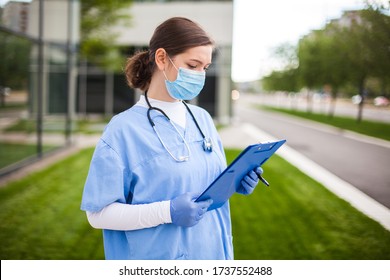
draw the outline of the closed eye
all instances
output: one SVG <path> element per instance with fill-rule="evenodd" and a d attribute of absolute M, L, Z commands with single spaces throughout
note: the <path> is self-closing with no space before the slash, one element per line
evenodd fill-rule
<path fill-rule="evenodd" d="M 191 59 L 189 63 L 187 63 L 187 67 L 194 70 L 199 69 L 199 72 L 202 68 L 204 70 L 202 71 L 207 71 L 209 68 L 211 64 L 212 63 L 205 64 L 201 61 L 196 59 Z M 204 64 L 204 68 L 203 66 Z"/>
<path fill-rule="evenodd" d="M 187 64 L 187 66 L 191 69 L 196 69 L 198 66 L 199 65 L 195 65 Z"/>

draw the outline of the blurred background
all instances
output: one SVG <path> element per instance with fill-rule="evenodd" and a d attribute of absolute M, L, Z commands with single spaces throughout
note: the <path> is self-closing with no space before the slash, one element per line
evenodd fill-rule
<path fill-rule="evenodd" d="M 310 213 L 314 197 L 329 195 L 311 192 L 316 164 L 355 189 L 379 210 L 373 214 L 359 208 L 364 202 L 345 199 L 335 211 L 345 218 L 324 224 L 323 218 L 340 195 L 328 199 L 312 221 L 321 221 L 316 232 L 311 232 L 309 225 L 300 228 L 316 241 L 304 245 L 294 254 L 284 249 L 301 239 L 296 230 L 271 242 L 270 247 L 279 244 L 280 250 L 251 246 L 254 251 L 250 253 L 242 238 L 235 244 L 239 258 L 269 258 L 294 259 L 343 258 L 390 259 L 389 213 L 390 201 L 390 26 L 389 1 L 325 0 L 267 1 L 245 0 L 200 1 L 72 0 L 0 0 L 0 197 L 3 222 L 1 226 L 1 259 L 22 259 L 101 258 L 101 236 L 96 234 L 86 242 L 90 229 L 83 214 L 78 209 L 83 185 L 93 147 L 105 125 L 112 116 L 133 106 L 141 93 L 127 87 L 122 71 L 126 58 L 138 50 L 146 49 L 155 27 L 169 17 L 176 16 L 188 17 L 199 23 L 214 39 L 217 45 L 203 91 L 193 102 L 209 111 L 218 126 L 229 157 L 248 144 L 274 138 L 287 139 L 288 146 L 310 161 L 286 164 L 281 158 L 267 169 L 274 184 L 309 188 L 302 193 L 307 200 L 299 202 L 304 212 Z M 275 223 L 274 230 L 254 234 L 250 227 L 261 228 L 251 217 L 244 219 L 233 211 L 234 222 L 247 221 L 239 227 L 248 230 L 245 234 L 254 245 L 260 239 L 275 238 L 276 234 L 289 223 L 295 229 L 309 218 L 300 211 L 291 222 Z M 23 232 L 19 219 L 23 212 L 15 213 L 15 206 L 22 197 L 35 206 L 30 211 L 37 214 L 37 225 Z M 74 219 L 76 215 L 80 226 L 71 229 L 59 227 L 68 234 L 58 243 L 59 236 L 43 241 L 42 228 L 58 225 L 58 220 Z M 55 166 L 27 177 L 23 171 L 57 156 L 63 155 Z M 271 210 L 283 215 L 276 199 L 269 202 L 263 221 L 274 221 Z M 286 166 L 285 175 L 303 172 L 301 181 L 292 179 L 277 172 L 278 164 Z M 64 246 L 64 239 L 73 250 L 63 255 L 50 252 Z M 35 242 L 44 242 L 44 253 L 30 249 Z M 373 250 L 367 253 L 355 248 L 368 242 Z M 32 236 L 26 244 L 15 247 L 16 239 Z M 295 207 L 298 202 L 287 196 L 282 204 Z M 335 237 L 334 242 L 318 235 L 319 231 Z M 352 226 L 355 215 L 362 220 L 357 229 Z M 348 244 L 343 253 L 337 252 L 339 243 Z M 79 255 L 76 249 L 81 243 L 88 247 Z M 71 186 L 76 186 L 72 194 L 65 195 Z M 245 207 L 243 202 L 238 199 L 231 202 Z M 36 200 L 47 195 L 44 205 Z M 331 223 L 336 227 L 344 223 L 345 228 L 332 228 Z M 59 191 L 64 200 L 57 201 Z M 305 162 L 306 171 L 298 166 Z M 284 215 L 291 215 L 288 208 Z M 256 199 L 252 206 L 260 204 Z"/>

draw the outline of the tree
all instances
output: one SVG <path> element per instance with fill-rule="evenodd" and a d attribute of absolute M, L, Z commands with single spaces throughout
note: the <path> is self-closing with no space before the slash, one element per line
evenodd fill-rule
<path fill-rule="evenodd" d="M 331 90 L 332 102 L 328 112 L 329 117 L 333 117 L 339 89 L 345 84 L 347 73 L 345 66 L 345 58 L 348 50 L 342 47 L 344 38 L 340 36 L 339 26 L 333 22 L 330 22 L 325 28 L 318 38 L 319 42 L 319 64 L 321 67 L 321 74 L 319 80 L 322 85 L 326 86 Z"/>
<path fill-rule="evenodd" d="M 300 82 L 302 85 L 310 89 L 318 88 L 322 86 L 320 79 L 321 74 L 320 59 L 320 40 L 317 39 L 321 36 L 321 30 L 317 30 L 304 37 L 299 41 L 298 51 Z"/>
<path fill-rule="evenodd" d="M 367 79 L 374 77 L 380 78 L 385 86 L 389 78 L 390 65 L 390 55 L 389 51 L 390 47 L 390 19 L 379 6 L 374 6 L 371 4 L 365 9 L 360 11 L 356 11 L 347 15 L 350 19 L 350 24 L 343 29 L 342 34 L 345 44 L 348 44 L 349 51 L 346 53 L 348 64 L 348 73 L 349 81 L 357 86 L 361 101 L 358 107 L 357 121 L 360 122 L 362 119 L 363 106 L 368 93 L 366 86 Z"/>
<path fill-rule="evenodd" d="M 298 78 L 299 82 L 302 86 L 307 88 L 311 90 L 322 87 L 323 84 L 321 80 L 322 69 L 321 64 L 321 42 L 319 39 L 322 34 L 322 30 L 316 30 L 307 36 L 303 38 L 299 41 L 298 50 L 298 54 L 299 64 L 298 71 L 299 75 Z M 312 100 L 311 95 L 312 94 L 308 93 L 307 100 L 307 111 L 311 113 L 312 104 Z"/>
<path fill-rule="evenodd" d="M 113 34 L 110 28 L 116 25 L 121 24 L 128 25 L 131 17 L 126 12 L 125 8 L 128 8 L 131 4 L 133 0 L 81 0 L 81 32 L 80 53 L 81 57 L 97 65 L 109 70 L 118 70 L 120 67 L 122 59 L 119 47 L 114 44 L 117 34 Z"/>
<path fill-rule="evenodd" d="M 385 92 L 390 78 L 388 73 L 390 72 L 390 21 L 389 17 L 384 10 L 383 6 L 372 6 L 372 4 L 367 4 L 369 8 L 359 11 L 350 11 L 344 13 L 342 19 L 332 21 L 326 25 L 324 29 L 314 31 L 300 40 L 298 49 L 299 69 L 301 83 L 309 88 L 318 87 L 326 85 L 331 87 L 333 104 L 336 99 L 339 88 L 352 84 L 357 88 L 362 101 L 359 105 L 357 119 L 359 123 L 362 118 L 362 111 L 367 92 L 366 84 L 368 79 L 375 77 L 382 81 L 382 91 Z M 332 115 L 334 110 L 334 105 L 331 106 L 330 115 Z"/>
<path fill-rule="evenodd" d="M 29 55 L 30 55 L 31 44 L 28 40 L 11 35 L 6 33 L 0 32 L 0 41 L 2 42 L 0 45 L 0 57 L 2 58 L 2 62 L 0 64 L 0 86 L 7 87 L 14 89 L 23 89 L 27 86 L 29 73 L 29 69 L 28 67 L 30 59 Z"/>
<path fill-rule="evenodd" d="M 278 91 L 297 92 L 300 88 L 298 82 L 298 76 L 297 67 L 298 61 L 296 51 L 296 46 L 286 43 L 278 46 L 274 51 L 274 56 L 284 65 L 284 69 L 280 71 L 274 71 L 269 75 L 264 77 L 261 82 L 264 89 L 270 91 Z"/>
<path fill-rule="evenodd" d="M 390 18 L 387 14 L 389 13 L 389 7 L 386 8 L 382 5 L 369 5 L 366 9 L 361 12 L 361 16 L 367 23 L 367 38 L 366 43 L 369 50 L 371 50 L 372 60 L 375 61 L 372 68 L 372 75 L 380 80 L 382 85 L 381 90 L 381 94 L 384 95 L 388 94 L 388 87 L 390 84 L 390 35 Z"/>
<path fill-rule="evenodd" d="M 370 51 L 366 46 L 367 33 L 357 12 L 355 12 L 350 14 L 350 24 L 343 29 L 341 35 L 344 39 L 343 48 L 347 49 L 346 56 L 346 64 L 348 71 L 348 81 L 356 86 L 361 97 L 361 101 L 359 102 L 358 109 L 357 121 L 360 122 L 362 118 L 363 107 L 367 93 L 365 89 L 365 82 L 369 75 L 373 62 L 370 56 Z"/>
<path fill-rule="evenodd" d="M 298 78 L 298 74 L 297 69 L 291 68 L 293 69 L 289 69 L 281 71 L 274 71 L 269 75 L 263 78 L 262 81 L 262 85 L 265 90 L 272 91 L 280 91 L 295 92 L 299 91 Z"/>
<path fill-rule="evenodd" d="M 294 69 L 298 67 L 297 47 L 296 46 L 289 43 L 282 43 L 274 49 L 274 57 L 279 60 L 282 65 L 284 65 L 284 70 Z"/>

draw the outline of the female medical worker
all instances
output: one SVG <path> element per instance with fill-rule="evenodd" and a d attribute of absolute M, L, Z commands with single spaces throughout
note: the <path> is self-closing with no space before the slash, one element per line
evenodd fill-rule
<path fill-rule="evenodd" d="M 125 71 L 130 87 L 139 88 L 145 92 L 133 107 L 115 116 L 107 126 L 96 147 L 91 163 L 82 198 L 81 209 L 86 211 L 89 223 L 95 228 L 103 229 L 105 255 L 106 259 L 233 259 L 230 213 L 228 202 L 218 209 L 207 211 L 211 201 L 194 202 L 195 198 L 225 169 L 226 162 L 221 142 L 210 115 L 199 107 L 187 104 L 182 101 L 195 98 L 203 88 L 205 72 L 211 63 L 213 42 L 201 27 L 189 19 L 176 17 L 167 20 L 157 27 L 150 41 L 149 50 L 138 53 L 128 59 Z M 243 180 L 239 192 L 245 194 L 250 194 L 258 183 L 257 174 L 252 170 Z M 255 172 L 262 172 L 260 167 Z"/>

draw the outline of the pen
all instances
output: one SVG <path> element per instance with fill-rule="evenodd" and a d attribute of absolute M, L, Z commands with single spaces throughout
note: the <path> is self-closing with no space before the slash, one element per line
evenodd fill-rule
<path fill-rule="evenodd" d="M 269 184 L 261 175 L 261 174 L 256 173 L 260 181 L 261 181 L 267 186 L 269 186 Z"/>

